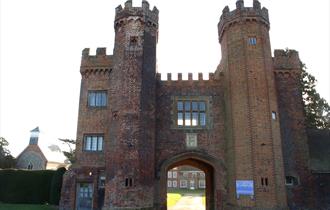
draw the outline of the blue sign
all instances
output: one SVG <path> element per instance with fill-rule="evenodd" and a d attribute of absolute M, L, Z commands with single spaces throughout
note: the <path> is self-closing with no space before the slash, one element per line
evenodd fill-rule
<path fill-rule="evenodd" d="M 236 180 L 236 191 L 237 197 L 238 199 L 240 195 L 247 195 L 253 197 L 254 195 L 254 184 L 253 180 Z"/>

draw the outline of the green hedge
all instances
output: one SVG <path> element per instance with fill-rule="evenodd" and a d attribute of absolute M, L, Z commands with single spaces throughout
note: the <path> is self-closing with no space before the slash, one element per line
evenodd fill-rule
<path fill-rule="evenodd" d="M 49 201 L 50 204 L 54 205 L 58 205 L 60 200 L 61 190 L 62 184 L 62 180 L 63 176 L 66 171 L 67 170 L 63 167 L 61 168 L 59 168 L 55 173 L 52 178 L 51 185 Z"/>
<path fill-rule="evenodd" d="M 55 192 L 60 194 L 60 188 L 58 191 L 58 187 L 55 183 L 59 183 L 59 174 L 63 174 L 62 172 L 50 170 L 31 171 L 23 170 L 15 170 L 9 169 L 7 170 L 0 170 L 0 202 L 7 203 L 14 203 L 37 204 L 41 204 L 50 203 L 50 198 L 55 196 L 56 198 Z M 53 204 L 58 204 L 58 200 L 52 199 Z M 52 182 L 54 183 L 52 187 Z"/>

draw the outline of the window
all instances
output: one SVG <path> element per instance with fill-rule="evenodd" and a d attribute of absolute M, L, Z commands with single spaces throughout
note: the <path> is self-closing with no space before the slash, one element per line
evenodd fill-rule
<path fill-rule="evenodd" d="M 256 45 L 257 39 L 256 41 L 256 37 L 249 37 L 248 40 L 248 44 L 251 45 Z"/>
<path fill-rule="evenodd" d="M 100 171 L 99 180 L 99 188 L 105 188 L 105 179 L 106 181 L 105 171 Z"/>
<path fill-rule="evenodd" d="M 167 185 L 168 187 L 172 187 L 172 181 L 168 181 Z"/>
<path fill-rule="evenodd" d="M 268 178 L 263 178 L 262 176 L 261 181 L 261 185 L 264 186 L 268 186 Z"/>
<path fill-rule="evenodd" d="M 180 180 L 180 188 L 187 188 L 187 180 Z"/>
<path fill-rule="evenodd" d="M 177 181 L 174 180 L 172 183 L 173 188 L 176 188 L 177 186 Z"/>
<path fill-rule="evenodd" d="M 291 176 L 286 176 L 285 183 L 287 186 L 294 186 L 298 185 L 299 181 L 298 183 L 298 178 Z"/>
<path fill-rule="evenodd" d="M 33 168 L 33 164 L 31 163 L 29 163 L 27 167 L 28 170 L 32 170 Z"/>
<path fill-rule="evenodd" d="M 272 119 L 275 120 L 277 119 L 277 115 L 275 111 L 272 111 Z"/>
<path fill-rule="evenodd" d="M 77 188 L 77 207 L 79 207 L 79 209 L 92 209 L 93 197 L 93 184 L 89 183 L 78 183 Z"/>
<path fill-rule="evenodd" d="M 172 178 L 172 172 L 170 171 L 168 171 L 168 178 Z"/>
<path fill-rule="evenodd" d="M 188 172 L 183 172 L 183 177 L 187 178 L 188 176 Z"/>
<path fill-rule="evenodd" d="M 88 94 L 88 106 L 91 107 L 106 107 L 107 105 L 107 92 L 102 90 L 100 91 L 89 91 Z"/>
<path fill-rule="evenodd" d="M 130 43 L 129 41 L 130 46 L 137 46 L 138 44 L 138 36 L 131 36 L 130 39 Z"/>
<path fill-rule="evenodd" d="M 205 180 L 199 180 L 199 188 L 205 188 Z"/>
<path fill-rule="evenodd" d="M 93 193 L 93 189 L 92 184 L 86 183 L 80 183 L 79 188 L 79 197 L 82 198 L 92 198 Z"/>
<path fill-rule="evenodd" d="M 103 136 L 93 135 L 89 135 L 91 136 L 85 136 L 84 143 L 84 150 L 87 151 L 102 151 L 103 149 Z"/>
<path fill-rule="evenodd" d="M 133 179 L 131 178 L 126 178 L 125 181 L 125 187 L 128 187 L 126 188 L 131 187 L 133 186 Z"/>
<path fill-rule="evenodd" d="M 178 101 L 177 102 L 177 125 L 180 126 L 188 127 L 205 126 L 206 124 L 206 105 L 205 101 L 196 101 L 184 100 L 180 100 Z"/>
<path fill-rule="evenodd" d="M 177 172 L 175 170 L 173 173 L 173 178 L 177 178 Z"/>

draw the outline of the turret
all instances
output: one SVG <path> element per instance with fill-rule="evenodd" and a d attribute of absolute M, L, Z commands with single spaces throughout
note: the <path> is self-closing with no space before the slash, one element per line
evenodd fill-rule
<path fill-rule="evenodd" d="M 109 96 L 111 105 L 111 109 L 109 113 L 111 117 L 109 130 L 110 128 L 111 132 L 109 150 L 106 159 L 111 161 L 106 162 L 110 179 L 109 182 L 109 191 L 106 192 L 105 197 L 106 206 L 111 206 L 117 209 L 122 208 L 147 209 L 154 205 L 154 185 L 153 181 L 154 176 L 155 128 L 155 109 L 156 105 L 155 101 L 156 85 L 156 50 L 158 30 L 158 11 L 156 7 L 150 10 L 148 1 L 142 1 L 141 7 L 132 7 L 132 0 L 127 0 L 123 8 L 121 5 L 116 8 L 115 22 L 115 40 L 113 69 L 110 76 L 111 91 Z"/>
<path fill-rule="evenodd" d="M 258 0 L 254 0 L 253 3 L 253 7 L 244 7 L 244 1 L 242 0 L 238 0 L 236 3 L 236 9 L 232 11 L 230 11 L 228 6 L 227 6 L 223 9 L 219 24 L 218 25 L 219 36 L 219 40 L 221 43 L 221 39 L 224 32 L 230 27 L 234 24 L 238 23 L 254 21 L 258 22 L 265 25 L 268 29 L 270 25 L 269 20 L 268 10 L 265 7 L 261 8 L 261 4 Z"/>
<path fill-rule="evenodd" d="M 228 157 L 228 167 L 229 201 L 240 207 L 255 207 L 259 209 L 281 207 L 285 208 L 287 204 L 285 193 L 283 164 L 279 120 L 277 119 L 278 107 L 273 71 L 273 64 L 269 36 L 269 20 L 267 8 L 262 8 L 258 0 L 253 0 L 253 7 L 246 7 L 243 0 L 237 0 L 236 9 L 230 12 L 229 7 L 224 7 L 218 26 L 219 40 L 222 52 L 221 68 L 223 73 L 226 90 L 225 99 L 227 114 L 226 132 Z M 236 192 L 239 187 L 234 185 L 237 180 L 246 180 L 253 184 L 254 189 L 247 195 Z"/>
<path fill-rule="evenodd" d="M 31 133 L 30 135 L 30 139 L 29 144 L 32 145 L 37 145 L 38 143 L 39 134 L 40 132 L 39 127 L 37 127 L 29 132 Z"/>

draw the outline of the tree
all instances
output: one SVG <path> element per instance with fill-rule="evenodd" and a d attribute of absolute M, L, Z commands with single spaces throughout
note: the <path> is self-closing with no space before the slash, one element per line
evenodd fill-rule
<path fill-rule="evenodd" d="M 14 168 L 16 166 L 16 162 L 15 158 L 11 155 L 9 150 L 6 148 L 9 144 L 7 140 L 5 138 L 1 137 L 0 138 L 0 168 L 4 169 L 5 168 Z"/>
<path fill-rule="evenodd" d="M 317 80 L 316 81 L 315 77 L 306 71 L 306 66 L 302 63 L 301 84 L 301 88 L 303 97 L 306 120 L 307 126 L 308 128 L 325 129 L 330 129 L 330 107 L 326 100 L 319 95 L 315 88 Z"/>
<path fill-rule="evenodd" d="M 64 144 L 68 146 L 69 147 L 69 151 L 63 151 L 63 153 L 67 158 L 70 162 L 72 164 L 74 163 L 76 159 L 75 154 L 75 148 L 74 149 L 73 146 L 75 147 L 76 144 L 76 140 L 70 139 L 63 139 L 59 138 L 58 140 L 62 142 L 62 144 Z"/>

